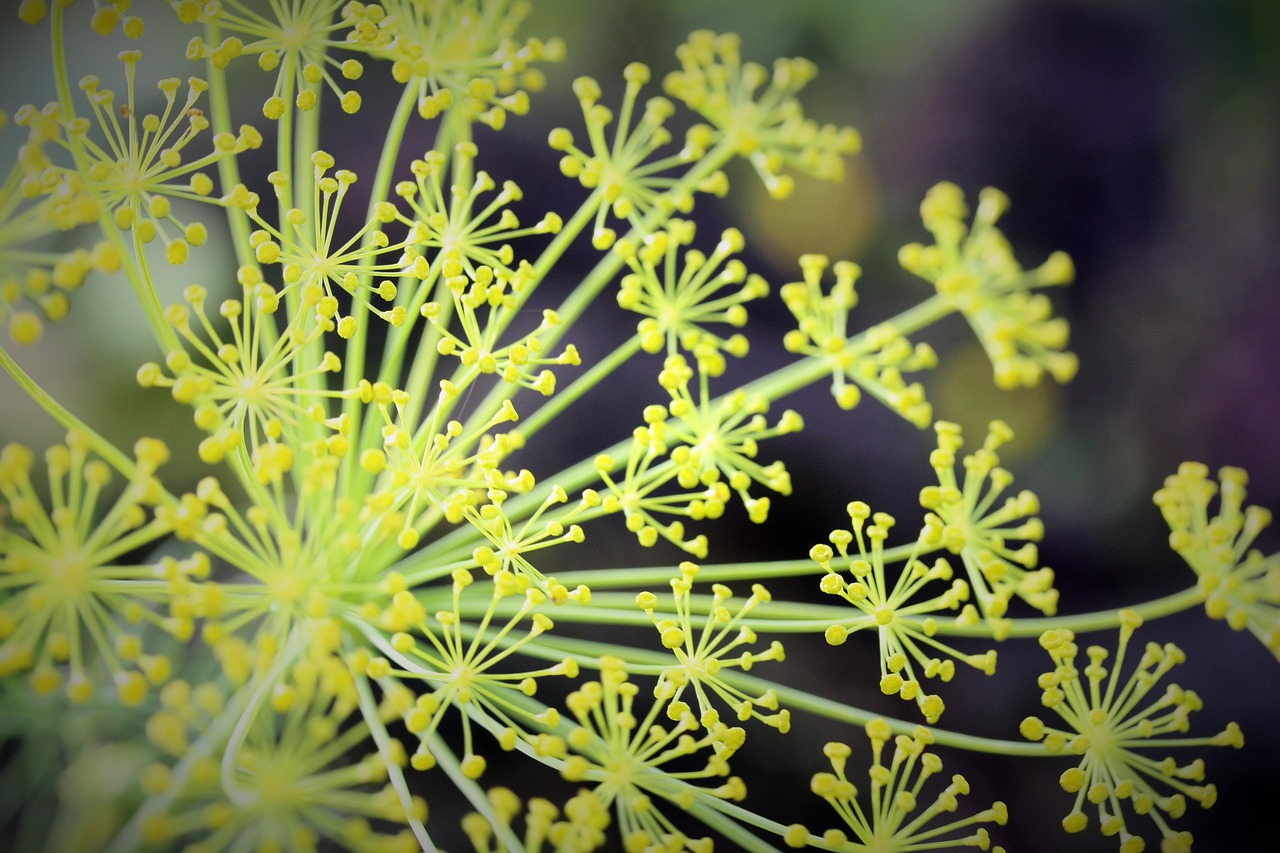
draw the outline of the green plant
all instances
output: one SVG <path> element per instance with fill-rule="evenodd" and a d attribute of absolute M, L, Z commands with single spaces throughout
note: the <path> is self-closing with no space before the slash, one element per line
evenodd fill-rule
<path fill-rule="evenodd" d="M 50 849 L 432 849 L 441 838 L 468 838 L 477 849 L 738 849 L 906 850 L 991 845 L 1012 815 L 1001 801 L 969 802 L 965 776 L 942 774 L 942 749 L 1059 761 L 1066 831 L 1099 830 L 1126 851 L 1190 847 L 1178 817 L 1217 798 L 1200 753 L 1244 743 L 1238 726 L 1202 733 L 1194 722 L 1201 699 L 1165 679 L 1184 654 L 1173 644 L 1130 645 L 1142 622 L 1197 607 L 1280 650 L 1280 563 L 1253 548 L 1270 515 L 1244 503 L 1244 472 L 1185 464 L 1154 497 L 1197 584 L 1127 609 L 1060 616 L 1054 573 L 1039 564 L 1039 501 L 1000 462 L 1013 432 L 999 419 L 968 453 L 959 426 L 936 417 L 916 376 L 939 360 L 920 333 L 958 313 L 973 328 L 1001 389 L 1069 381 L 1078 367 L 1044 288 L 1069 283 L 1074 267 L 1062 252 L 1026 269 L 997 225 L 1009 199 L 986 188 L 971 209 L 959 187 L 939 183 L 920 206 L 926 238 L 898 255 L 924 298 L 886 322 L 860 322 L 855 264 L 810 254 L 777 293 L 795 325 L 780 341 L 786 364 L 748 382 L 735 381 L 752 349 L 775 343 L 743 331 L 771 288 L 740 259 L 747 238 L 733 227 L 708 241 L 692 219 L 703 197 L 732 193 L 726 167 L 744 158 L 772 197 L 787 197 L 797 174 L 837 181 L 861 144 L 856 131 L 808 119 L 798 97 L 817 69 L 804 59 L 747 62 L 735 35 L 693 32 L 660 82 L 639 62 L 624 67 L 619 98 L 588 77 L 573 82 L 582 121 L 549 134 L 565 180 L 584 191 L 577 207 L 525 214 L 519 176 L 482 169 L 485 135 L 524 115 L 565 45 L 517 34 L 527 8 L 504 0 L 257 3 L 173 1 L 170 9 L 24 1 L 18 15 L 51 37 L 55 101 L 18 106 L 9 132 L 26 134 L 0 197 L 7 372 L 68 434 L 44 458 L 13 442 L 0 453 L 1 664 L 12 744 L 5 791 L 57 806 L 43 842 Z M 871 399 L 938 437 L 918 519 L 900 536 L 898 520 L 857 499 L 847 504 L 848 526 L 789 560 L 717 563 L 715 521 L 735 514 L 762 525 L 793 483 L 767 441 L 802 430 L 802 414 L 775 405 L 816 383 L 831 384 L 830 418 Z M 200 437 L 142 438 L 126 454 L 28 376 L 20 354 L 88 288 L 125 283 L 155 340 L 156 357 L 137 368 L 138 384 L 190 411 Z M 1050 658 L 1039 681 L 1044 711 L 1003 740 L 946 729 L 948 681 L 995 675 L 999 645 L 1037 637 Z M 802 715 L 866 733 L 794 760 L 813 766 L 810 791 L 833 809 L 820 825 L 752 801 L 733 766 L 759 739 L 784 737 Z M 875 634 L 879 692 L 905 700 L 897 720 L 790 683 L 783 642 L 821 636 L 828 656 Z M 656 380 L 629 395 L 635 430 L 561 470 L 543 465 L 562 425 L 593 416 L 591 392 L 638 363 Z M 347 169 L 323 144 L 366 115 L 361 93 L 389 78 L 401 93 L 370 176 Z M 184 50 L 201 76 L 160 79 L 161 106 L 146 103 L 149 36 L 136 13 L 176 16 L 192 34 Z M 65 31 L 83 25 L 124 44 L 118 71 L 71 81 Z M 611 301 L 639 318 L 609 352 L 582 344 L 587 309 Z M 616 528 L 653 553 L 654 569 L 601 566 L 591 544 Z M 224 220 L 233 257 L 202 287 L 186 271 L 212 240 L 213 219 Z M 263 103 L 236 98 L 227 74 L 253 61 L 275 81 Z M 597 252 L 592 268 L 561 293 L 554 275 L 576 244 Z M 171 449 L 200 462 L 194 483 L 166 486 Z M 1079 652 L 1074 632 L 1107 630 L 1118 640 Z M 568 783 L 554 803 L 524 773 Z M 424 152 L 407 148 L 410 127 L 433 134 Z M 33 811 L 16 825 L 39 835 L 50 821 Z M 275 147 L 271 171 L 255 178 L 250 164 Z"/>

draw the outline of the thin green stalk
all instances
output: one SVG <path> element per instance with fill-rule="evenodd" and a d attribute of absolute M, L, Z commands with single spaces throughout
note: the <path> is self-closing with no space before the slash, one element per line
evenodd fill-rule
<path fill-rule="evenodd" d="M 831 374 L 834 368 L 827 359 L 809 357 L 786 366 L 743 386 L 742 390 L 749 395 L 763 397 L 772 403 Z M 887 323 L 904 336 L 927 326 L 947 316 L 954 311 L 954 307 L 940 296 L 935 295 L 891 318 Z M 863 344 L 870 330 L 865 330 L 849 339 L 845 350 L 856 349 Z"/>
<path fill-rule="evenodd" d="M 200 761 L 212 754 L 215 748 L 241 714 L 243 706 L 254 685 L 249 682 L 227 701 L 220 715 L 200 733 L 195 741 L 172 769 L 168 787 L 164 792 L 147 798 L 124 826 L 120 828 L 105 849 L 104 853 L 132 853 L 142 846 L 141 827 L 145 819 L 152 815 L 164 813 L 171 803 L 184 792 L 191 775 Z"/>
<path fill-rule="evenodd" d="M 208 63 L 208 81 L 210 85 L 208 93 L 214 131 L 232 131 L 232 121 L 225 69 Z M 256 261 L 249 241 L 250 229 L 248 216 L 238 208 L 228 204 L 226 208 L 228 226 L 238 266 L 256 266 Z M 219 179 L 223 190 L 227 191 L 241 182 L 237 157 L 222 157 L 217 164 Z M 210 24 L 208 40 L 214 44 L 218 43 L 215 24 Z"/>
<path fill-rule="evenodd" d="M 410 89 L 406 87 L 392 117 L 379 159 L 370 195 L 366 221 L 372 219 L 375 205 L 387 197 L 409 118 L 417 99 Z M 368 329 L 368 310 L 361 300 L 353 300 L 351 311 L 357 322 L 356 333 L 344 349 L 343 388 L 354 388 L 364 376 Z M 351 420 L 353 433 L 360 436 L 362 446 L 377 446 L 371 441 L 378 425 L 374 419 L 363 419 L 363 405 L 359 399 L 352 397 L 344 402 L 343 411 Z M 354 495 L 356 479 L 365 473 L 354 464 L 343 465 L 341 484 L 337 487 L 340 494 Z M 407 337 L 408 330 L 389 329 L 388 340 L 398 337 Z M 361 262 L 362 266 L 372 262 L 372 256 L 365 256 Z"/>
<path fill-rule="evenodd" d="M 793 710 L 800 710 L 834 721 L 860 727 L 875 718 L 885 719 L 895 733 L 910 734 L 919 723 L 887 717 L 772 681 L 723 668 L 718 676 L 725 682 L 750 694 L 759 695 L 770 689 L 775 691 L 781 704 Z M 618 644 L 543 634 L 537 644 L 526 645 L 521 653 L 556 661 L 567 655 L 574 656 L 582 666 L 595 669 L 601 656 L 619 654 Z M 1013 756 L 1044 757 L 1049 755 L 1041 743 L 1010 741 L 976 736 L 930 727 L 937 743 L 968 751 Z M 675 660 L 671 655 L 649 650 L 626 647 L 627 664 L 671 666 Z"/>
<path fill-rule="evenodd" d="M 1124 607 L 1071 615 L 1014 619 L 1008 635 L 1011 638 L 1029 638 L 1038 637 L 1047 630 L 1066 629 L 1078 633 L 1084 633 L 1116 629 L 1121 625 L 1120 610 L 1130 610 L 1136 612 L 1145 620 L 1157 619 L 1174 614 L 1202 605 L 1205 599 L 1205 592 L 1197 584 L 1188 588 L 1161 598 Z M 939 622 L 938 635 L 991 637 L 990 630 L 984 625 L 960 626 Z"/>
<path fill-rule="evenodd" d="M 132 479 L 137 473 L 136 463 L 58 402 L 16 362 L 4 346 L 0 344 L 0 365 L 27 394 L 32 400 L 69 431 L 79 431 L 88 436 L 94 452 L 126 478 Z M 166 498 L 172 500 L 166 491 Z"/>
<path fill-rule="evenodd" d="M 64 41 L 65 21 L 65 6 L 60 3 L 53 3 L 51 11 L 51 31 L 53 71 L 58 100 L 68 121 L 76 117 L 70 82 Z"/>
<path fill-rule="evenodd" d="M 757 580 L 810 575 L 817 577 L 822 571 L 812 559 L 715 564 L 699 564 L 698 583 Z M 573 571 L 557 574 L 557 579 L 568 586 L 583 584 L 595 590 L 622 587 L 636 587 L 647 584 L 664 584 L 678 574 L 671 564 L 639 568 L 611 568 Z M 884 561 L 889 562 L 908 558 L 916 547 L 915 543 L 884 549 Z"/>
<path fill-rule="evenodd" d="M 377 703 L 373 696 L 366 675 L 358 674 L 354 678 L 361 714 L 368 726 L 379 751 L 384 758 L 389 781 L 395 790 L 404 812 L 405 820 L 424 851 L 437 849 L 421 821 L 414 816 L 412 797 L 400 766 L 393 759 L 392 740 L 379 714 Z"/>
<path fill-rule="evenodd" d="M 373 218 L 376 205 L 390 196 L 389 190 L 404 138 L 404 134 L 416 103 L 416 91 L 406 86 L 390 122 L 380 155 L 370 194 L 366 222 Z M 345 354 L 344 387 L 353 387 L 364 377 L 368 311 L 365 303 L 355 300 L 352 306 L 352 316 L 357 319 L 356 333 L 348 343 Z M 346 408 L 348 415 L 355 417 L 355 410 L 359 405 L 359 401 L 350 401 Z M 393 330 L 388 332 L 388 343 L 394 337 L 405 335 L 407 330 Z M 364 257 L 362 265 L 371 264 L 371 257 Z"/>
<path fill-rule="evenodd" d="M 432 756 L 436 759 L 438 767 L 444 771 L 458 790 L 465 795 L 473 807 L 486 818 L 496 836 L 509 851 L 522 851 L 525 845 L 516 837 L 508 823 L 499 819 L 485 791 L 473 780 L 465 776 L 455 754 L 437 733 L 432 733 L 429 744 Z"/>
<path fill-rule="evenodd" d="M 639 335 L 634 335 L 607 356 L 594 364 L 590 370 L 578 377 L 567 387 L 555 393 L 529 416 L 522 419 L 516 428 L 526 440 L 548 423 L 633 356 L 640 348 Z"/>
<path fill-rule="evenodd" d="M 755 826 L 779 837 L 786 832 L 786 827 L 727 801 L 699 791 L 693 805 L 687 811 L 705 826 L 718 832 L 737 849 L 762 853 L 779 853 L 780 849 L 746 829 L 746 825 Z"/>

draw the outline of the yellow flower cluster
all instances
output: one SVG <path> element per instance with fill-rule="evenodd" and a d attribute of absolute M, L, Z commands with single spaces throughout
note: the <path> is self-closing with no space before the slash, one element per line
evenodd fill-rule
<path fill-rule="evenodd" d="M 961 189 L 945 181 L 931 189 L 920 207 L 923 223 L 935 238 L 935 245 L 908 244 L 898 256 L 903 268 L 933 283 L 943 301 L 965 316 L 992 362 L 996 384 L 1003 388 L 1036 385 L 1046 372 L 1059 383 L 1071 380 L 1079 364 L 1074 354 L 1065 350 L 1069 330 L 1065 319 L 1052 317 L 1052 306 L 1047 296 L 1031 292 L 1038 288 L 1069 283 L 1074 276 L 1074 265 L 1064 252 L 1056 252 L 1036 269 L 1025 270 L 1013 255 L 1011 245 L 995 224 L 1008 207 L 1008 197 L 992 187 L 982 190 L 971 224 L 965 225 L 968 209 Z"/>
<path fill-rule="evenodd" d="M 1154 692 L 1157 683 L 1186 657 L 1176 645 L 1148 643 L 1135 669 L 1122 681 L 1121 674 L 1131 637 L 1143 620 L 1134 611 L 1122 611 L 1114 664 L 1107 668 L 1108 649 L 1099 645 L 1086 648 L 1089 664 L 1081 671 L 1075 666 L 1079 651 L 1072 632 L 1063 628 L 1045 632 L 1039 640 L 1054 662 L 1054 669 L 1041 675 L 1042 703 L 1061 718 L 1067 729 L 1051 727 L 1035 716 L 1024 719 L 1020 731 L 1030 740 L 1042 742 L 1048 753 L 1079 756 L 1081 762 L 1063 773 L 1059 782 L 1065 791 L 1076 795 L 1073 808 L 1062 823 L 1067 832 L 1081 832 L 1088 824 L 1084 801 L 1096 806 L 1101 833 L 1119 838 L 1121 853 L 1141 853 L 1145 841 L 1129 828 L 1124 811 L 1151 818 L 1162 837 L 1162 851 L 1190 851 L 1191 833 L 1175 831 L 1169 822 L 1184 815 L 1188 799 L 1208 809 L 1216 800 L 1216 786 L 1204 783 L 1204 761 L 1198 758 L 1182 766 L 1171 757 L 1156 761 L 1144 755 L 1144 750 L 1174 746 L 1243 746 L 1243 737 L 1234 722 L 1218 735 L 1207 737 L 1178 737 L 1189 730 L 1189 715 L 1202 707 L 1199 696 L 1171 683 L 1161 695 Z"/>
<path fill-rule="evenodd" d="M 1253 546 L 1257 535 L 1271 523 L 1271 511 L 1256 505 L 1245 507 L 1247 472 L 1231 466 L 1220 469 L 1218 485 L 1208 478 L 1208 468 L 1201 463 L 1184 462 L 1175 474 L 1169 476 L 1154 498 L 1171 530 L 1170 545 L 1197 574 L 1206 612 L 1213 619 L 1224 619 L 1235 631 L 1248 630 L 1274 654 L 1280 658 L 1280 553 L 1267 556 Z M 1209 504 L 1216 494 L 1219 498 L 1218 513 L 1209 517 Z"/>

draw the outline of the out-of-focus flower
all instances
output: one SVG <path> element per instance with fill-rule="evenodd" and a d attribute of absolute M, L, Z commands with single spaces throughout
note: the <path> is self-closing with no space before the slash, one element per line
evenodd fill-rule
<path fill-rule="evenodd" d="M 1224 467 L 1219 472 L 1218 486 L 1208 478 L 1208 468 L 1200 463 L 1185 462 L 1153 497 L 1171 530 L 1170 545 L 1196 573 L 1205 598 L 1205 611 L 1211 618 L 1224 619 L 1234 630 L 1248 630 L 1280 658 L 1280 552 L 1266 556 L 1253 546 L 1257 535 L 1271 523 L 1271 511 L 1256 505 L 1244 507 L 1248 474 L 1240 468 Z M 1209 504 L 1216 492 L 1219 496 L 1218 513 L 1209 517 Z"/>

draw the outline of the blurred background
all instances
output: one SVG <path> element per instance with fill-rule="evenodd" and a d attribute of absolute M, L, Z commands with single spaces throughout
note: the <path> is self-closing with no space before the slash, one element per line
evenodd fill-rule
<path fill-rule="evenodd" d="M 1280 6 L 1270 0 L 969 0 L 787 0 L 541 0 L 522 33 L 563 36 L 570 51 L 529 114 L 481 141 L 486 169 L 520 183 L 533 210 L 562 209 L 582 194 L 560 175 L 545 139 L 550 127 L 582 125 L 569 85 L 578 74 L 595 75 L 616 98 L 626 61 L 645 61 L 660 81 L 690 29 L 740 32 L 745 59 L 808 56 L 822 72 L 802 97 L 808 116 L 858 128 L 865 145 L 840 186 L 799 178 L 791 200 L 771 201 L 745 163 L 729 173 L 734 190 L 724 202 L 699 201 L 699 238 L 713 242 L 722 228 L 737 225 L 747 237 L 747 263 L 775 287 L 798 278 L 797 255 L 817 251 L 863 264 L 858 315 L 869 326 L 922 299 L 930 288 L 896 266 L 897 247 L 924 238 L 918 203 L 934 182 L 953 180 L 972 198 L 986 185 L 1007 191 L 1013 206 L 1001 223 L 1026 267 L 1061 248 L 1074 257 L 1078 280 L 1051 296 L 1069 322 L 1081 372 L 1071 384 L 1009 393 L 995 390 L 988 361 L 958 317 L 924 336 L 939 350 L 942 366 L 923 378 L 937 416 L 962 423 L 971 446 L 981 441 L 988 419 L 1004 418 L 1018 435 L 1001 457 L 1022 486 L 1040 494 L 1047 531 L 1041 558 L 1057 571 L 1064 613 L 1135 604 L 1186 587 L 1193 575 L 1167 547 L 1167 531 L 1150 496 L 1182 460 L 1246 467 L 1251 476 L 1249 501 L 1280 511 L 1280 56 Z M 777 500 L 768 526 L 720 524 L 712 533 L 714 561 L 798 557 L 848 520 L 843 505 L 856 498 L 896 515 L 906 538 L 920 515 L 917 492 L 934 478 L 926 460 L 935 440 L 868 401 L 851 414 L 837 410 L 822 383 L 785 403 L 806 415 L 806 430 L 762 447 L 762 459 L 785 459 L 796 494 Z M 1273 801 L 1280 786 L 1280 666 L 1258 642 L 1196 612 L 1151 623 L 1136 638 L 1182 644 L 1190 659 L 1170 677 L 1205 698 L 1192 732 L 1213 733 L 1234 719 L 1246 732 L 1246 750 L 1206 754 L 1208 780 L 1219 785 L 1219 802 L 1206 814 L 1194 806 L 1179 824 L 1195 833 L 1198 851 L 1262 850 L 1277 830 Z M 125 447 L 139 434 L 190 430 L 188 413 L 135 388 L 131 371 L 155 353 L 127 315 L 127 299 L 102 287 L 83 290 L 66 325 L 21 358 L 43 382 Z M 1006 761 L 941 750 L 946 770 L 969 776 L 972 810 L 1003 796 L 1013 820 L 994 837 L 1010 851 L 1094 851 L 1115 846 L 1091 828 L 1074 838 L 1056 829 L 1073 800 L 1056 786 L 1065 760 Z M 966 671 L 944 690 L 947 728 L 1015 739 L 1018 720 L 1040 710 L 1035 678 L 1049 660 L 1033 641 L 1000 645 L 1000 672 L 992 681 Z M 820 831 L 838 820 L 807 788 L 826 740 L 847 740 L 862 755 L 862 733 L 798 716 L 792 734 L 753 733 L 753 751 L 777 787 L 756 783 L 748 801 L 777 816 L 781 796 L 798 801 L 789 817 Z M 912 708 L 875 690 L 876 654 L 869 638 L 856 637 L 840 649 L 795 644 L 786 666 L 812 686 L 883 713 L 910 719 Z M 632 382 L 652 382 L 655 360 L 594 395 L 593 416 L 557 427 L 557 447 L 539 450 L 544 471 L 598 451 L 640 423 Z M 744 379 L 785 361 L 780 342 L 791 316 L 773 299 L 752 308 L 753 352 L 728 378 Z M 341 165 L 369 157 L 368 132 L 398 93 L 366 85 L 363 113 L 325 130 Z M 57 435 L 8 380 L 0 376 L 0 438 L 44 446 Z M 603 532 L 593 540 L 592 565 L 676 563 L 676 551 L 645 551 Z M 607 299 L 575 342 L 589 359 L 635 323 Z M 5 24 L 0 71 L 11 82 L 24 62 L 23 32 Z M 595 262 L 586 246 L 559 267 L 565 287 Z M 208 271 L 193 266 L 188 281 L 225 276 L 214 251 L 204 250 Z M 96 366 L 106 358 L 121 363 L 114 384 Z M 5 82 L 3 106 L 11 112 L 24 100 Z M 1275 552 L 1280 538 L 1269 529 L 1260 544 Z M 1114 633 L 1082 639 L 1111 644 Z M 147 73 L 191 73 L 182 66 Z"/>

